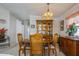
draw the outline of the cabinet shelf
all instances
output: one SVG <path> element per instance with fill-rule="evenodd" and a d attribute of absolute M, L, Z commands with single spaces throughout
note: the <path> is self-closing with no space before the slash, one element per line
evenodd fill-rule
<path fill-rule="evenodd" d="M 37 30 L 38 34 L 40 32 L 43 34 L 48 34 L 46 35 L 54 34 L 52 33 L 53 31 L 53 20 L 37 20 L 36 24 L 37 22 Z M 39 30 L 39 28 L 40 28 L 40 29 Z"/>

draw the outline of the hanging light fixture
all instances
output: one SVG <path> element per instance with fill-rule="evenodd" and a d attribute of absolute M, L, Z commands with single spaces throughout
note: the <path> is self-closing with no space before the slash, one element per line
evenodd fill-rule
<path fill-rule="evenodd" d="M 43 19 L 50 20 L 52 20 L 53 13 L 50 12 L 49 7 L 49 5 L 51 4 L 47 3 L 47 12 L 46 12 L 42 15 Z"/>

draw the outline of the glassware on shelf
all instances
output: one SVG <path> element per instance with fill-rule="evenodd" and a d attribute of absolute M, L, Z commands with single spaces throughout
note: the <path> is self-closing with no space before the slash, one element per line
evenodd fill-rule
<path fill-rule="evenodd" d="M 41 25 L 38 25 L 38 30 L 41 30 Z"/>
<path fill-rule="evenodd" d="M 52 30 L 52 21 L 48 20 L 39 20 L 37 23 L 37 27 L 38 33 L 40 33 L 50 35 Z"/>
<path fill-rule="evenodd" d="M 42 34 L 45 34 L 45 31 L 42 31 Z"/>
<path fill-rule="evenodd" d="M 39 24 L 38 27 L 41 27 L 41 24 Z"/>
<path fill-rule="evenodd" d="M 40 30 L 38 33 L 42 33 Z"/>
<path fill-rule="evenodd" d="M 41 30 L 40 26 L 38 29 L 39 30 Z"/>

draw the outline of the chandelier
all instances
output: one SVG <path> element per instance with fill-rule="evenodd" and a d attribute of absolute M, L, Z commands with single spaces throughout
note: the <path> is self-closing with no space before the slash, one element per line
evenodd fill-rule
<path fill-rule="evenodd" d="M 52 20 L 53 13 L 50 12 L 49 7 L 49 3 L 47 3 L 47 10 L 42 16 L 43 19 L 48 20 Z"/>

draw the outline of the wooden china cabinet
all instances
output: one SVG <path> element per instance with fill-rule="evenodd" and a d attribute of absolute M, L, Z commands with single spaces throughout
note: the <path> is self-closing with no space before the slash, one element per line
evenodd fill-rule
<path fill-rule="evenodd" d="M 39 33 L 43 34 L 44 37 L 48 37 L 52 38 L 53 34 L 53 20 L 36 20 L 37 29 L 37 33 Z"/>
<path fill-rule="evenodd" d="M 53 20 L 37 20 L 36 23 L 37 29 L 37 33 L 41 33 L 43 36 L 44 39 L 45 37 L 44 43 L 47 43 L 48 47 L 48 55 L 50 55 L 50 42 L 52 42 L 53 30 Z"/>
<path fill-rule="evenodd" d="M 53 29 L 53 20 L 37 20 L 36 24 L 37 22 L 37 33 L 45 34 L 52 35 Z"/>

